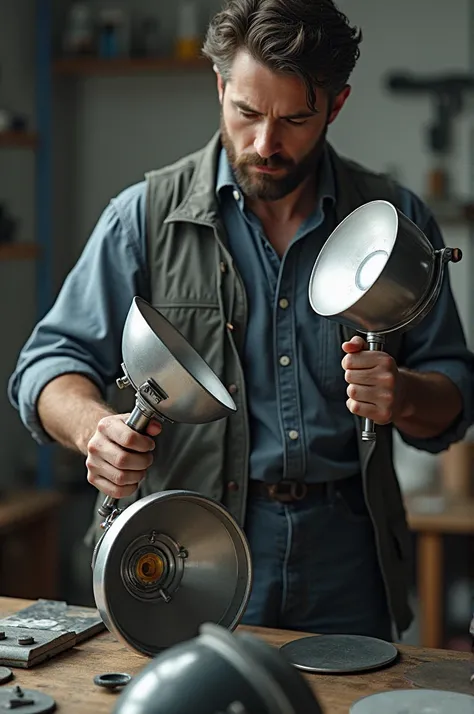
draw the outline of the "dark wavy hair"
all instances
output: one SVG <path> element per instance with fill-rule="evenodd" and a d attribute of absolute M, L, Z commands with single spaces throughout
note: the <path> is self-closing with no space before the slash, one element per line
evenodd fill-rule
<path fill-rule="evenodd" d="M 362 34 L 359 28 L 350 25 L 348 18 L 338 9 L 332 0 L 227 0 L 225 6 L 210 22 L 202 53 L 211 60 L 225 81 L 229 81 L 234 57 L 241 48 L 247 50 L 253 58 L 276 73 L 293 74 L 299 77 L 306 85 L 308 105 L 314 110 L 316 98 L 316 87 L 323 87 L 332 98 L 345 87 L 359 57 Z"/>

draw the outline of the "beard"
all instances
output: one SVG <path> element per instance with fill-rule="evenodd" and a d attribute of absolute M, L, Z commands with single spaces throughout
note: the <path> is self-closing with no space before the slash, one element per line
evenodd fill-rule
<path fill-rule="evenodd" d="M 292 193 L 310 176 L 316 174 L 325 145 L 328 126 L 327 122 L 321 135 L 313 148 L 297 163 L 278 154 L 274 155 L 268 159 L 264 159 L 257 154 L 246 154 L 238 157 L 234 145 L 228 133 L 222 114 L 220 130 L 222 145 L 226 151 L 229 162 L 239 185 L 244 194 L 249 198 L 266 201 L 277 201 Z M 264 167 L 272 169 L 286 169 L 285 175 L 279 178 L 270 175 L 260 174 L 252 171 L 252 167 Z"/>

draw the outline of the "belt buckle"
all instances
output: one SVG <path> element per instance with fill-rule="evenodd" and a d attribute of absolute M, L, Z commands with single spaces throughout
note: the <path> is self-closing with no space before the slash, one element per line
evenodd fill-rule
<path fill-rule="evenodd" d="M 276 483 L 272 484 L 266 485 L 266 490 L 270 499 L 276 501 L 283 503 L 284 502 L 289 502 L 290 498 L 290 494 L 285 494 L 280 492 L 279 489 L 280 483 Z"/>
<path fill-rule="evenodd" d="M 267 490 L 269 497 L 273 500 L 283 503 L 289 503 L 302 500 L 306 497 L 308 490 L 307 484 L 296 481 L 283 481 L 278 483 L 268 485 Z M 289 486 L 289 491 L 285 492 L 278 491 L 282 484 Z"/>
<path fill-rule="evenodd" d="M 307 484 L 303 482 L 293 481 L 295 482 L 291 482 L 291 486 L 290 491 L 293 501 L 302 501 L 307 496 L 308 490 Z"/>

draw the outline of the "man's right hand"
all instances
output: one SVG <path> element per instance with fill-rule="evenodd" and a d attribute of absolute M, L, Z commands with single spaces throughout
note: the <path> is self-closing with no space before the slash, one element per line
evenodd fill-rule
<path fill-rule="evenodd" d="M 87 451 L 86 466 L 88 470 L 87 478 L 90 483 L 103 493 L 117 499 L 126 497 L 134 493 L 153 461 L 153 451 L 155 447 L 155 443 L 152 438 L 160 433 L 162 428 L 159 422 L 152 420 L 148 426 L 146 434 L 136 432 L 125 423 L 130 414 L 109 415 L 101 419 L 94 434 L 88 443 Z"/>

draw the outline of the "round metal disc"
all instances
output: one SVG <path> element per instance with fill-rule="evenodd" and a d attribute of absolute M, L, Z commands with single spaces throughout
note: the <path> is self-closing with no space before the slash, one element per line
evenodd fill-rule
<path fill-rule="evenodd" d="M 437 690 L 400 690 L 383 692 L 360 699 L 351 706 L 350 714 L 473 714 L 474 708 L 474 697 L 462 694 Z"/>
<path fill-rule="evenodd" d="M 315 635 L 292 641 L 281 647 L 281 652 L 297 668 L 305 672 L 336 674 L 371 670 L 383 667 L 394 661 L 398 655 L 398 651 L 394 645 L 388 642 L 374 638 L 356 635 Z"/>
<path fill-rule="evenodd" d="M 0 666 L 0 684 L 3 684 L 9 681 L 13 678 L 13 674 L 12 670 L 6 667 Z"/>
<path fill-rule="evenodd" d="M 251 556 L 245 535 L 225 508 L 220 504 L 201 495 L 186 491 L 165 491 L 145 497 L 130 506 L 113 522 L 99 546 L 93 572 L 94 593 L 97 606 L 106 626 L 115 636 L 137 652 L 152 656 L 167 648 L 196 636 L 202 623 L 213 622 L 231 630 L 238 625 L 248 602 L 252 580 Z"/>
<path fill-rule="evenodd" d="M 22 714 L 46 714 L 55 710 L 56 706 L 56 702 L 51 696 L 35 690 L 25 689 L 17 687 L 0 688 L 0 711 L 18 711 Z"/>
<path fill-rule="evenodd" d="M 449 691 L 474 695 L 474 682 L 471 683 L 470 679 L 474 674 L 474 662 L 464 661 L 443 661 L 439 662 L 426 662 L 408 671 L 406 675 L 406 679 L 415 686 L 429 689 L 434 688 Z"/>

